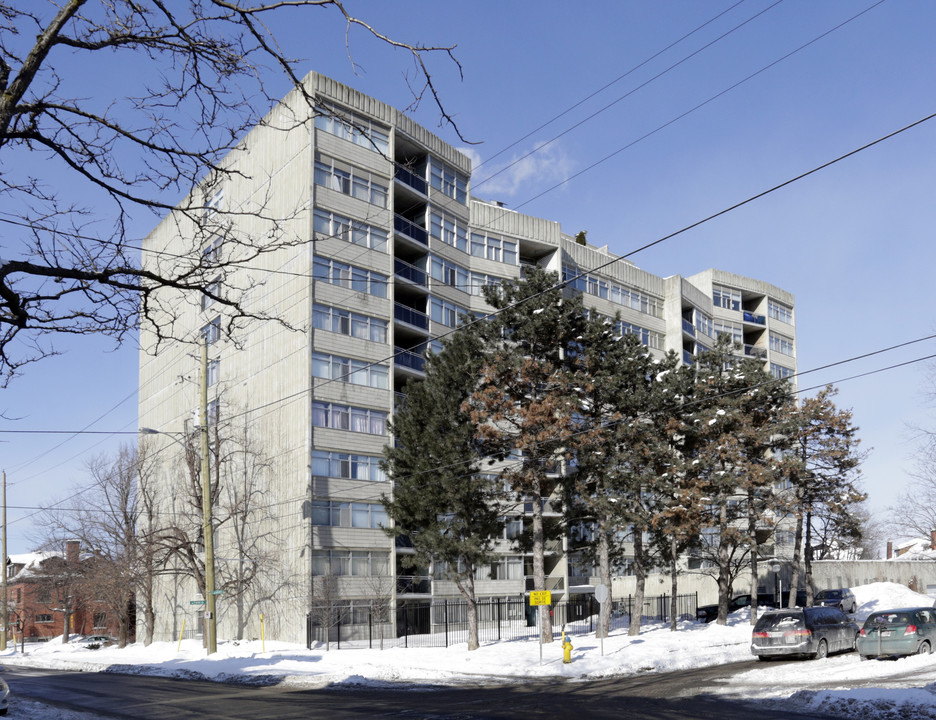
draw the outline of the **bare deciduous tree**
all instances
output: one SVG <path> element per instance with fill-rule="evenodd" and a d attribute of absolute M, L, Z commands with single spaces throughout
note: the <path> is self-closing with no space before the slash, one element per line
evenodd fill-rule
<path fill-rule="evenodd" d="M 341 0 L 246 1 L 242 0 L 191 0 L 169 3 L 158 0 L 70 0 L 22 3 L 0 0 L 0 152 L 5 167 L 0 182 L 4 255 L 0 260 L 0 377 L 5 385 L 27 363 L 56 353 L 53 336 L 105 334 L 119 342 L 142 322 L 153 324 L 158 337 L 173 337 L 173 317 L 149 299 L 163 287 L 204 295 L 228 307 L 230 319 L 258 316 L 241 305 L 241 292 L 224 292 L 228 271 L 298 240 L 287 234 L 283 221 L 263 205 L 243 211 L 263 218 L 270 232 L 261 240 L 232 232 L 225 240 L 237 249 L 220 265 L 206 266 L 201 243 L 225 223 L 210 212 L 213 182 L 243 174 L 231 152 L 281 95 L 284 80 L 298 90 L 309 106 L 302 123 L 319 111 L 301 80 L 297 61 L 288 58 L 269 28 L 275 20 L 290 12 L 292 22 L 331 11 L 336 22 L 410 55 L 417 78 L 408 80 L 415 102 L 430 96 L 445 121 L 455 127 L 439 99 L 428 62 L 437 54 L 459 66 L 450 48 L 400 42 L 348 13 Z M 142 210 L 162 215 L 177 205 L 179 196 L 186 196 L 179 210 L 201 229 L 192 239 L 190 253 L 157 266 L 142 267 L 129 229 Z M 119 66 L 134 67 L 129 80 L 112 71 Z"/>

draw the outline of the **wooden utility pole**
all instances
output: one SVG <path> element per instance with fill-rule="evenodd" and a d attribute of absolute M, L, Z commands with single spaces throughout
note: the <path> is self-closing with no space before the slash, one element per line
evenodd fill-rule
<path fill-rule="evenodd" d="M 207 654 L 213 654 L 217 651 L 216 622 L 215 565 L 213 535 L 212 504 L 209 452 L 207 388 L 208 384 L 207 361 L 207 340 L 203 338 L 201 360 L 200 404 L 201 426 L 201 467 L 204 545 L 205 549 L 205 598 L 206 602 L 205 627 L 207 638 Z"/>
<path fill-rule="evenodd" d="M 8 616 L 7 568 L 7 514 L 6 485 L 6 475 L 5 470 L 2 473 L 2 554 L 3 558 L 2 565 L 2 581 L 0 581 L 0 616 L 0 651 L 7 650 Z"/>

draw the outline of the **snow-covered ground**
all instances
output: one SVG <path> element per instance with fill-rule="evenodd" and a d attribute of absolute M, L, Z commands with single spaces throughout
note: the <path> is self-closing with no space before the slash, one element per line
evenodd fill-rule
<path fill-rule="evenodd" d="M 11 650 L 0 656 L 2 664 L 64 669 L 113 670 L 159 675 L 261 683 L 273 675 L 292 685 L 315 687 L 338 684 L 500 682 L 526 678 L 558 677 L 584 679 L 693 668 L 751 659 L 749 615 L 745 609 L 731 616 L 728 627 L 683 621 L 675 634 L 665 624 L 647 623 L 635 639 L 618 630 L 602 643 L 590 635 L 572 636 L 572 664 L 563 664 L 561 643 L 557 642 L 541 647 L 536 641 L 515 641 L 487 644 L 470 653 L 465 645 L 430 649 L 326 649 L 259 641 L 219 643 L 218 653 L 208 658 L 199 642 L 136 644 L 123 649 L 109 648 L 90 650 L 80 644 L 55 641 L 26 647 L 26 655 Z M 783 703 L 785 707 L 862 718 L 936 718 L 936 654 L 891 661 L 862 662 L 854 652 L 823 659 L 789 663 L 764 663 L 734 678 L 730 684 L 709 690 L 733 697 Z M 874 609 L 933 605 L 933 599 L 893 583 L 876 583 L 853 588 L 860 607 L 855 616 L 860 625 Z M 15 696 L 15 681 L 10 717 L 52 720 L 92 720 L 96 716 L 51 709 Z M 837 689 L 815 689 L 819 683 L 840 685 Z"/>

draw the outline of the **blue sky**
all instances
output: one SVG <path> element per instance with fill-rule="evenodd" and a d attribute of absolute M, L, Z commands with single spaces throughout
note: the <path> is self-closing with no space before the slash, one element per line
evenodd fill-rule
<path fill-rule="evenodd" d="M 459 141 L 427 101 L 411 113 L 415 119 L 476 159 L 473 193 L 527 213 L 558 221 L 569 234 L 587 229 L 589 241 L 623 255 L 935 112 L 934 88 L 936 5 L 924 0 L 848 1 L 582 2 L 477 0 L 460 4 L 413 0 L 348 2 L 347 8 L 393 38 L 434 45 L 454 44 L 465 75 L 440 56 L 431 61 L 438 90 L 471 147 Z M 930 306 L 936 212 L 936 123 L 935 119 L 792 185 L 632 257 L 637 265 L 659 275 L 689 275 L 712 266 L 769 281 L 796 296 L 798 363 L 802 372 L 936 333 Z M 63 497 L 85 479 L 85 459 L 135 439 L 137 352 L 132 343 L 116 349 L 106 338 L 82 337 L 58 343 L 67 353 L 31 367 L 0 396 L 3 430 L 95 430 L 105 434 L 61 435 L 0 433 L 0 464 L 9 474 L 10 552 L 31 549 L 29 507 Z M 850 377 L 936 353 L 936 343 L 928 341 L 802 377 L 801 388 L 836 382 L 840 407 L 853 409 L 865 449 L 874 448 L 863 469 L 871 508 L 882 516 L 906 485 L 915 446 L 911 425 L 936 427 L 930 399 L 932 361 L 845 381 Z M 410 59 L 354 30 L 350 35 L 351 66 L 342 24 L 322 10 L 299 22 L 290 14 L 275 28 L 288 54 L 305 59 L 301 71 L 316 70 L 397 107 L 411 102 L 405 75 L 413 75 Z M 138 219 L 139 236 L 155 223 L 151 215 Z M 525 138 L 528 133 L 574 105 L 564 117 Z M 655 55 L 711 19 L 710 24 L 668 50 Z M 516 164 L 481 182 L 516 159 Z"/>

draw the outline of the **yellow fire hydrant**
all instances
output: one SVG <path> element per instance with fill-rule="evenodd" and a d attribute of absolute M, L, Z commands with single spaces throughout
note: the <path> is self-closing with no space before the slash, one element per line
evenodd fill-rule
<path fill-rule="evenodd" d="M 568 664 L 572 662 L 571 654 L 573 647 L 570 641 L 566 637 L 565 632 L 563 629 L 562 637 L 563 659 L 563 664 Z"/>

